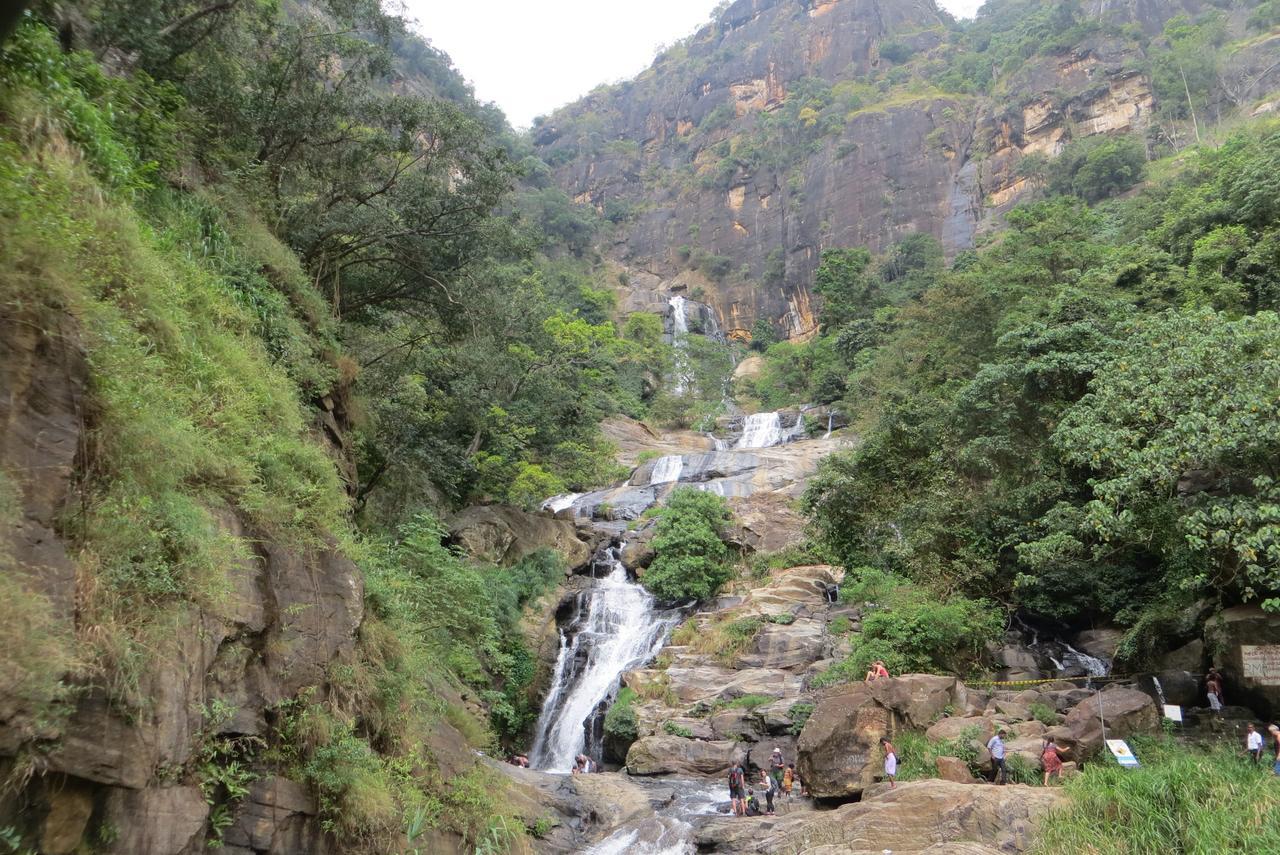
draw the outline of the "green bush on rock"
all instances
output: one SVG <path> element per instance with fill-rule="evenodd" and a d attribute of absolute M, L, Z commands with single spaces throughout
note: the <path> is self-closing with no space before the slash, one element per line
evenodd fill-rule
<path fill-rule="evenodd" d="M 658 598 L 669 602 L 710 599 L 731 576 L 728 547 L 724 539 L 723 531 L 731 516 L 726 501 L 721 497 L 689 487 L 680 487 L 670 495 L 665 506 L 658 511 L 657 533 L 653 543 L 656 557 L 641 581 Z"/>

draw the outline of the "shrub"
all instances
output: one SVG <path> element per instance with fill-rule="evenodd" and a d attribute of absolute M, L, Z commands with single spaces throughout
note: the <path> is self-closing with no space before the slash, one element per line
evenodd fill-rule
<path fill-rule="evenodd" d="M 731 576 L 728 547 L 723 539 L 722 530 L 731 518 L 727 504 L 722 497 L 687 487 L 675 489 L 658 515 L 657 531 L 653 543 L 656 556 L 642 582 L 656 597 L 669 602 L 710 599 Z"/>
<path fill-rule="evenodd" d="M 630 688 L 623 687 L 605 715 L 604 730 L 607 735 L 623 743 L 629 744 L 638 738 L 638 719 L 633 705 L 638 695 Z"/>
<path fill-rule="evenodd" d="M 799 736 L 805 725 L 811 716 L 815 708 L 815 704 L 808 702 L 798 702 L 791 707 L 788 711 L 788 716 L 791 722 L 788 732 L 793 736 Z"/>
<path fill-rule="evenodd" d="M 679 725 L 671 721 L 667 721 L 664 725 L 663 729 L 667 734 L 684 738 L 693 738 L 693 733 L 689 728 Z"/>
<path fill-rule="evenodd" d="M 1033 703 L 1029 709 L 1033 719 L 1042 723 L 1049 727 L 1053 727 L 1059 724 L 1058 715 L 1054 709 L 1043 703 Z"/>
<path fill-rule="evenodd" d="M 885 605 L 864 617 L 861 634 L 855 639 L 853 651 L 847 659 L 815 678 L 814 685 L 824 685 L 860 679 L 876 660 L 883 660 L 892 673 L 934 672 L 962 673 L 974 667 L 984 654 L 986 645 L 997 638 L 1004 629 L 1004 619 L 989 603 L 961 597 L 941 601 L 921 591 L 902 589 L 892 595 Z"/>
<path fill-rule="evenodd" d="M 777 699 L 770 696 L 751 694 L 736 698 L 729 702 L 727 706 L 734 709 L 740 709 L 753 710 L 758 707 L 772 702 Z"/>

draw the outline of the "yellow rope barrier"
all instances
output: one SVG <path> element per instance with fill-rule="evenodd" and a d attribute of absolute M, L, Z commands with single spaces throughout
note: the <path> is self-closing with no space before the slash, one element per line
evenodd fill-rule
<path fill-rule="evenodd" d="M 1055 683 L 1081 681 L 1096 683 L 1104 683 L 1132 679 L 1136 675 L 1109 675 L 1104 677 L 1091 677 L 1087 676 L 1071 677 L 1061 677 L 1046 679 L 1014 681 L 997 681 L 967 680 L 963 681 L 966 686 L 1026 686 L 1041 685 Z"/>

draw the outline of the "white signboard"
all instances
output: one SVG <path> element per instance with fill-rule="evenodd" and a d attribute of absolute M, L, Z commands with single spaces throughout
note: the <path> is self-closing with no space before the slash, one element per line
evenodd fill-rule
<path fill-rule="evenodd" d="M 1280 645 L 1241 645 L 1242 673 L 1245 679 L 1254 681 L 1259 684 L 1270 686 L 1280 686 Z"/>
<path fill-rule="evenodd" d="M 1164 705 L 1163 708 L 1165 718 L 1175 722 L 1183 723 L 1183 715 L 1182 708 L 1177 705 Z"/>
<path fill-rule="evenodd" d="M 1129 768 L 1135 768 L 1139 766 L 1138 760 L 1124 740 L 1107 740 L 1106 743 L 1108 748 L 1121 766 Z"/>

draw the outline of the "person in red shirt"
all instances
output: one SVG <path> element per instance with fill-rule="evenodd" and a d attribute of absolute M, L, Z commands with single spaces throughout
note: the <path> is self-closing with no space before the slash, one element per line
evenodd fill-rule
<path fill-rule="evenodd" d="M 866 673 L 865 682 L 870 682 L 878 679 L 891 677 L 883 661 L 878 660 L 873 663 L 871 669 Z"/>

